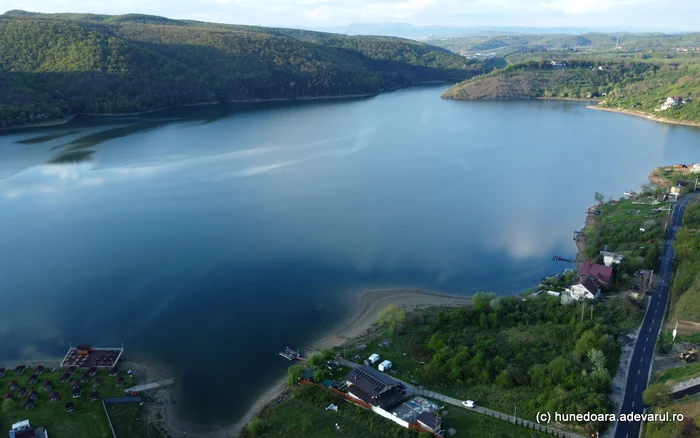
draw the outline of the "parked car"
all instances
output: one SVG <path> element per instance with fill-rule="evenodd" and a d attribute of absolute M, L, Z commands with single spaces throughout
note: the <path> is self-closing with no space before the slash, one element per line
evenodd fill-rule
<path fill-rule="evenodd" d="M 475 402 L 471 400 L 464 400 L 466 401 L 462 401 L 462 405 L 467 408 L 474 408 L 475 406 Z"/>

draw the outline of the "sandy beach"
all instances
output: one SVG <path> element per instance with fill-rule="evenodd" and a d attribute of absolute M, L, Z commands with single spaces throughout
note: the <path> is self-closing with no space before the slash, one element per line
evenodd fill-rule
<path fill-rule="evenodd" d="M 645 118 L 645 119 L 662 123 L 681 125 L 689 126 L 700 127 L 700 122 L 694 122 L 682 121 L 674 120 L 656 116 L 657 115 L 641 112 L 639 111 L 627 110 L 619 108 L 610 108 L 602 107 L 598 105 L 591 105 L 586 108 L 593 109 L 603 111 L 613 112 L 635 116 Z"/>

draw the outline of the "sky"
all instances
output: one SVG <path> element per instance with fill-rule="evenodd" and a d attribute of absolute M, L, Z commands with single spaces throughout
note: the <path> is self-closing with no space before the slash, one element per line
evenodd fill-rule
<path fill-rule="evenodd" d="M 108 14 L 140 13 L 224 23 L 294 27 L 329 27 L 346 25 L 352 23 L 409 23 L 415 25 L 561 27 L 614 28 L 620 30 L 639 29 L 689 31 L 700 30 L 700 0 L 108 0 L 0 0 L 0 10 L 20 9 L 38 12 L 78 12 Z"/>

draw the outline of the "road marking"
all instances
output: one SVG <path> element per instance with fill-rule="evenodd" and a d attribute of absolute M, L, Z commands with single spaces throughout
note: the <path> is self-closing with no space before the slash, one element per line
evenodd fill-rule
<path fill-rule="evenodd" d="M 641 370 L 638 370 L 638 375 L 639 375 Z"/>
<path fill-rule="evenodd" d="M 652 323 L 654 323 L 655 319 L 656 318 L 652 319 Z"/>
<path fill-rule="evenodd" d="M 635 385 L 635 392 L 637 392 L 637 389 L 638 385 Z"/>
<path fill-rule="evenodd" d="M 632 402 L 632 409 L 634 407 L 635 403 L 636 402 Z"/>

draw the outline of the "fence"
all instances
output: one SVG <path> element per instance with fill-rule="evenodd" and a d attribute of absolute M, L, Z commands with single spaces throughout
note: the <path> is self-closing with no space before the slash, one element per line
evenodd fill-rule
<path fill-rule="evenodd" d="M 132 403 L 137 403 L 141 402 L 141 397 L 120 397 L 118 398 L 111 398 L 102 400 L 103 407 L 112 433 L 113 438 L 117 438 L 117 436 L 110 418 L 106 405 Z"/>

